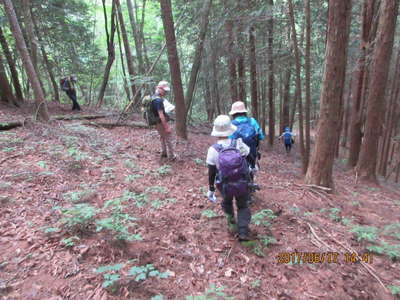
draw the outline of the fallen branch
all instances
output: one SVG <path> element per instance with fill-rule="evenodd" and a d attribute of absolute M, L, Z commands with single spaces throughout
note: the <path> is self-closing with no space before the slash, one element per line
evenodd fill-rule
<path fill-rule="evenodd" d="M 375 278 L 387 293 L 389 293 L 388 289 L 386 287 L 380 279 L 375 273 L 376 272 L 372 266 L 366 264 L 354 249 L 350 247 L 343 244 L 336 239 L 328 232 L 325 229 L 321 228 L 319 228 L 323 231 L 334 241 L 341 246 L 347 251 L 350 253 L 355 253 L 357 256 L 358 260 L 363 267 Z"/>
<path fill-rule="evenodd" d="M 123 123 L 117 122 L 113 123 L 101 122 L 82 122 L 83 125 L 88 125 L 98 127 L 112 128 L 117 127 L 126 126 L 124 127 L 143 128 L 148 128 L 148 127 L 145 123 L 141 122 L 135 122 Z"/>
<path fill-rule="evenodd" d="M 15 158 L 21 155 L 22 154 L 18 154 L 10 156 L 9 156 L 5 158 L 0 161 L 0 165 L 6 161 L 10 159 Z"/>
<path fill-rule="evenodd" d="M 0 130 L 8 130 L 21 126 L 23 126 L 24 122 L 25 121 L 12 121 L 8 122 L 0 122 Z"/>
<path fill-rule="evenodd" d="M 333 252 L 335 252 L 333 248 L 331 247 L 320 238 L 316 233 L 314 229 L 310 224 L 310 223 L 307 222 L 307 224 L 312 234 L 315 238 L 316 240 L 322 244 L 327 248 Z"/>
<path fill-rule="evenodd" d="M 88 120 L 102 118 L 110 117 L 118 115 L 119 114 L 113 114 L 107 113 L 109 114 L 104 114 L 86 115 L 62 115 L 54 116 L 50 119 L 57 120 L 77 120 L 86 119 Z"/>

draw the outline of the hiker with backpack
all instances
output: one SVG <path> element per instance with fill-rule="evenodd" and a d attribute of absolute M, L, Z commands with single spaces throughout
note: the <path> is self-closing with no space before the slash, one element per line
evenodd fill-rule
<path fill-rule="evenodd" d="M 291 150 L 292 146 L 293 143 L 294 145 L 294 138 L 292 138 L 296 135 L 292 133 L 289 127 L 285 127 L 284 131 L 282 134 L 279 138 L 279 139 L 283 138 L 284 146 L 285 144 L 286 153 L 289 154 Z"/>
<path fill-rule="evenodd" d="M 243 141 L 250 149 L 250 153 L 247 157 L 248 162 L 251 168 L 254 170 L 256 169 L 256 161 L 259 156 L 258 150 L 259 142 L 265 139 L 265 137 L 258 123 L 255 119 L 251 117 L 247 117 L 247 110 L 243 101 L 238 101 L 233 103 L 229 115 L 231 115 L 233 119 L 232 124 L 238 127 L 235 133 L 230 137 L 236 139 L 241 137 Z"/>
<path fill-rule="evenodd" d="M 61 89 L 66 92 L 66 93 L 73 103 L 72 109 L 73 111 L 76 110 L 80 111 L 81 109 L 79 104 L 77 101 L 77 97 L 76 93 L 75 84 L 77 80 L 76 76 L 72 75 L 73 76 L 66 77 L 61 79 L 60 81 Z"/>
<path fill-rule="evenodd" d="M 228 138 L 236 131 L 237 127 L 231 123 L 230 117 L 226 115 L 220 115 L 215 119 L 213 129 L 211 135 L 217 138 L 217 142 L 208 149 L 206 161 L 208 166 L 209 188 L 207 195 L 208 199 L 213 202 L 217 201 L 215 194 L 215 185 L 221 193 L 223 199 L 222 204 L 222 208 L 225 213 L 227 218 L 228 228 L 231 233 L 238 231 L 238 237 L 240 241 L 247 241 L 252 239 L 249 234 L 249 225 L 251 218 L 251 213 L 248 205 L 250 176 L 249 169 L 246 158 L 250 151 L 249 147 L 240 139 L 234 139 Z M 233 198 L 236 198 L 237 214 L 237 222 L 234 217 Z"/>
<path fill-rule="evenodd" d="M 170 90 L 169 83 L 166 81 L 160 81 L 156 87 L 155 92 L 153 96 L 147 96 L 142 100 L 142 104 L 144 108 L 144 115 L 148 125 L 153 126 L 154 125 L 160 136 L 161 144 L 161 158 L 165 158 L 167 157 L 172 160 L 177 159 L 173 149 L 171 129 L 168 123 L 170 118 L 166 112 L 167 107 L 172 110 L 175 107 L 164 98 Z"/>

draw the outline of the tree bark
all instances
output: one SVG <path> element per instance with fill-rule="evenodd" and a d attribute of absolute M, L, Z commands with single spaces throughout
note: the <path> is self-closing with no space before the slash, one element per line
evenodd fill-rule
<path fill-rule="evenodd" d="M 97 106 L 100 107 L 103 103 L 105 91 L 108 81 L 111 68 L 113 63 L 115 59 L 115 53 L 114 38 L 116 29 L 115 22 L 116 11 L 115 4 L 115 0 L 112 1 L 111 24 L 111 29 L 110 35 L 108 31 L 106 6 L 105 5 L 105 0 L 102 0 L 103 5 L 103 9 L 105 20 L 105 25 L 107 40 L 107 44 L 108 56 L 102 82 L 99 93 L 97 102 Z"/>
<path fill-rule="evenodd" d="M 361 148 L 359 160 L 356 169 L 362 179 L 374 182 L 377 182 L 376 175 L 376 169 L 378 157 L 378 145 L 381 132 L 382 121 L 384 110 L 382 103 L 385 95 L 389 66 L 392 52 L 399 0 L 382 0 L 381 9 L 376 40 L 376 44 L 373 55 L 371 74 L 370 88 L 367 100 L 367 109 L 365 130 L 365 134 Z"/>
<path fill-rule="evenodd" d="M 141 74 L 145 74 L 145 70 L 143 61 L 142 42 L 141 37 L 139 33 L 138 27 L 135 16 L 134 15 L 134 9 L 131 0 L 127 0 L 128 11 L 129 15 L 130 22 L 135 43 L 137 57 L 138 59 L 139 70 Z M 145 5 L 145 0 L 143 2 Z M 143 9 L 144 11 L 144 6 Z"/>
<path fill-rule="evenodd" d="M 274 93 L 274 67 L 273 54 L 274 22 L 272 14 L 270 18 L 267 22 L 268 34 L 268 62 L 267 60 L 268 68 L 268 104 L 269 110 L 268 117 L 269 121 L 268 134 L 269 143 L 272 147 L 274 143 L 275 133 L 275 116 Z M 274 4 L 273 0 L 269 0 L 269 4 L 272 12 Z M 263 127 L 263 132 L 265 129 Z"/>
<path fill-rule="evenodd" d="M 291 72 L 291 64 L 289 63 L 285 70 L 284 79 L 283 101 L 282 108 L 282 127 L 280 128 L 280 132 L 283 132 L 285 127 L 289 127 L 290 125 L 290 92 Z"/>
<path fill-rule="evenodd" d="M 46 103 L 44 97 L 43 91 L 41 88 L 35 69 L 33 65 L 30 57 L 24 40 L 22 34 L 11 0 L 1 0 L 4 6 L 6 14 L 9 20 L 12 32 L 16 41 L 16 45 L 21 57 L 30 82 L 32 86 L 34 91 L 35 99 L 37 105 L 36 110 L 38 114 L 38 119 L 45 121 L 49 121 L 49 116 Z"/>
<path fill-rule="evenodd" d="M 136 88 L 133 82 L 133 81 L 135 74 L 133 63 L 132 55 L 126 30 L 125 23 L 123 17 L 121 6 L 119 0 L 115 0 L 115 3 L 118 16 L 119 25 L 121 32 L 123 44 L 124 46 L 128 72 L 129 74 L 129 78 L 128 82 L 131 89 L 132 95 L 136 95 Z M 137 102 L 137 99 L 131 99 L 135 102 Z"/>
<path fill-rule="evenodd" d="M 349 156 L 347 164 L 351 167 L 356 166 L 358 159 L 361 145 L 362 135 L 361 126 L 362 128 L 362 111 L 363 107 L 362 102 L 362 95 L 365 83 L 364 83 L 366 64 L 365 58 L 366 59 L 367 48 L 370 47 L 371 37 L 372 36 L 371 32 L 372 22 L 374 14 L 374 9 L 376 0 L 366 0 L 363 5 L 361 37 L 360 50 L 360 54 L 357 62 L 357 66 L 354 74 L 353 81 L 352 99 L 351 100 L 352 106 L 350 126 L 350 141 Z"/>
<path fill-rule="evenodd" d="M 305 0 L 305 13 L 306 27 L 305 33 L 306 37 L 305 56 L 305 96 L 306 100 L 305 107 L 305 154 L 306 160 L 305 164 L 307 168 L 309 162 L 311 142 L 310 139 L 310 123 L 311 119 L 310 115 L 311 105 L 311 21 L 310 4 L 310 0 Z"/>
<path fill-rule="evenodd" d="M 259 120 L 258 98 L 257 81 L 257 73 L 256 64 L 257 66 L 256 57 L 255 34 L 255 30 L 253 26 L 252 25 L 249 29 L 249 49 L 250 73 L 251 95 L 251 102 L 252 114 L 255 119 Z"/>
<path fill-rule="evenodd" d="M 5 69 L 3 63 L 3 58 L 0 54 L 0 100 L 3 102 L 7 102 L 12 105 L 18 105 L 16 100 L 12 92 L 11 86 L 10 86 L 7 78 Z"/>
<path fill-rule="evenodd" d="M 122 50 L 122 46 L 120 32 L 119 28 L 118 19 L 115 21 L 117 22 L 116 26 L 117 32 L 118 41 L 119 49 L 120 54 L 121 64 L 123 75 L 124 87 L 128 102 L 130 102 L 132 101 L 130 93 L 130 91 L 127 79 L 127 75 L 125 67 L 123 51 Z"/>
<path fill-rule="evenodd" d="M 234 49 L 233 25 L 233 20 L 227 20 L 225 25 L 228 37 L 227 43 L 228 53 L 227 52 L 228 59 L 229 79 L 229 83 L 231 95 L 231 103 L 235 102 L 239 100 L 238 96 L 237 83 L 237 75 L 236 70 L 235 55 L 233 51 Z"/>
<path fill-rule="evenodd" d="M 199 70 L 201 66 L 202 55 L 204 46 L 204 41 L 206 36 L 209 20 L 209 15 L 211 7 L 212 0 L 205 0 L 203 7 L 203 13 L 200 25 L 200 31 L 197 45 L 195 50 L 194 57 L 187 90 L 186 93 L 186 115 L 191 107 L 195 87 Z"/>
<path fill-rule="evenodd" d="M 19 80 L 18 75 L 15 64 L 8 46 L 7 40 L 6 40 L 2 30 L 2 27 L 0 25 L 0 43 L 4 54 L 7 60 L 8 66 L 9 66 L 12 80 L 16 96 L 18 101 L 23 101 L 23 97 L 22 90 Z"/>
<path fill-rule="evenodd" d="M 55 101 L 60 102 L 59 88 L 54 75 L 51 64 L 49 60 L 43 44 L 43 40 L 35 18 L 31 10 L 32 23 L 34 27 L 34 34 L 37 36 L 43 59 L 45 63 L 47 71 L 48 71 L 51 83 L 53 88 L 55 99 Z"/>
<path fill-rule="evenodd" d="M 340 105 L 344 86 L 344 82 L 347 58 L 347 48 L 349 33 L 349 29 L 348 22 L 350 22 L 351 10 L 351 1 L 331 0 L 328 19 L 327 42 L 326 48 L 325 69 L 320 101 L 320 119 L 318 123 L 315 147 L 311 157 L 310 164 L 305 177 L 305 182 L 309 184 L 313 184 L 326 187 L 333 189 L 332 171 L 335 153 L 335 149 L 333 146 L 338 138 L 338 134 L 340 110 Z"/>
<path fill-rule="evenodd" d="M 299 138 L 300 150 L 302 157 L 302 169 L 303 173 L 306 173 L 308 165 L 308 161 L 309 159 L 306 154 L 304 146 L 304 131 L 303 120 L 302 101 L 301 78 L 301 70 L 300 57 L 297 39 L 297 35 L 295 25 L 293 5 L 292 0 L 289 0 L 289 16 L 291 25 L 293 45 L 295 57 L 296 75 L 296 91 L 295 95 L 296 100 L 294 100 L 298 103 L 299 113 Z"/>
<path fill-rule="evenodd" d="M 186 112 L 184 95 L 182 85 L 180 66 L 176 43 L 174 24 L 171 8 L 171 4 L 170 0 L 160 0 L 161 8 L 161 14 L 167 46 L 168 56 L 168 60 L 170 68 L 172 83 L 174 90 L 175 99 L 176 107 L 176 132 L 178 136 L 186 140 L 187 138 L 186 116 Z"/>

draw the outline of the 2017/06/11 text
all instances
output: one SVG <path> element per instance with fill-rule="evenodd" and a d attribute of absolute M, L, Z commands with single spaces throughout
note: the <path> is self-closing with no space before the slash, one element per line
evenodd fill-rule
<path fill-rule="evenodd" d="M 347 263 L 353 263 L 362 262 L 371 264 L 373 262 L 373 258 L 372 253 L 367 252 L 362 254 L 358 254 L 354 252 L 339 253 L 337 252 L 280 252 L 276 257 L 277 263 L 282 264 L 286 264 L 293 263 L 291 264 L 310 263 L 338 263 L 342 262 Z"/>

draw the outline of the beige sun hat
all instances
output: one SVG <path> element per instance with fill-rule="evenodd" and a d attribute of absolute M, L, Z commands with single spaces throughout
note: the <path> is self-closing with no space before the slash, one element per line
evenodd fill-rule
<path fill-rule="evenodd" d="M 230 117 L 226 115 L 220 115 L 214 120 L 214 124 L 211 136 L 220 137 L 227 137 L 231 135 L 236 131 L 237 127 L 231 123 Z"/>
<path fill-rule="evenodd" d="M 157 88 L 160 88 L 164 90 L 165 91 L 170 91 L 170 87 L 168 82 L 163 80 L 159 82 L 157 86 Z"/>
<path fill-rule="evenodd" d="M 244 102 L 240 101 L 237 101 L 232 104 L 231 111 L 230 110 L 229 115 L 233 115 L 237 113 L 247 113 L 247 110 L 245 106 Z"/>

